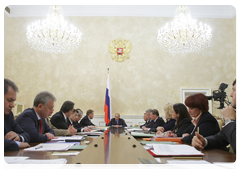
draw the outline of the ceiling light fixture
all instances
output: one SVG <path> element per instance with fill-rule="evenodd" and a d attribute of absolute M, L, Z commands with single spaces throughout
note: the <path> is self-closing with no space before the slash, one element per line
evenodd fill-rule
<path fill-rule="evenodd" d="M 50 7 L 49 12 L 46 19 L 40 22 L 40 21 L 35 22 L 28 26 L 27 32 L 26 34 L 30 47 L 44 52 L 59 53 L 65 53 L 70 52 L 76 50 L 79 46 L 82 39 L 81 38 L 81 33 L 77 28 L 72 25 L 68 26 L 67 22 L 64 19 L 62 15 L 63 9 L 59 6 L 54 6 Z"/>
<path fill-rule="evenodd" d="M 199 26 L 196 24 L 196 20 L 192 19 L 190 14 L 190 10 L 189 7 L 185 6 L 180 6 L 176 8 L 176 14 L 173 22 L 170 24 L 167 23 L 166 26 L 158 30 L 158 37 L 157 39 L 160 45 L 161 49 L 168 52 L 185 53 L 199 51 L 204 49 L 210 46 L 211 38 L 212 40 L 211 28 L 205 24 L 200 23 Z"/>

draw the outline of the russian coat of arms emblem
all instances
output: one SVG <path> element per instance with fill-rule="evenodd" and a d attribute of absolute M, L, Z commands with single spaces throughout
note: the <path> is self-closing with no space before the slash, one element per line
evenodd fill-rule
<path fill-rule="evenodd" d="M 129 54 L 128 54 L 131 50 L 131 44 L 130 42 L 126 40 L 122 40 L 120 37 L 118 40 L 112 40 L 109 44 L 109 52 L 113 53 L 112 54 L 112 59 L 118 62 L 122 62 L 125 61 L 125 60 L 130 58 Z"/>

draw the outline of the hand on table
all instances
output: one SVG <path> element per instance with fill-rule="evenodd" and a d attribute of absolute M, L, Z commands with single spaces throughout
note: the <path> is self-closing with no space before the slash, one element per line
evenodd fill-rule
<path fill-rule="evenodd" d="M 204 147 L 206 143 L 204 137 L 197 132 L 195 132 L 195 135 L 192 140 L 192 143 L 191 143 L 193 147 L 194 147 L 199 150 L 202 149 L 204 149 Z"/>

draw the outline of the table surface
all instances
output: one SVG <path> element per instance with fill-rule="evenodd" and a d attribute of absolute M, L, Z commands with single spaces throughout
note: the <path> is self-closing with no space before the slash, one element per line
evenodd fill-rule
<path fill-rule="evenodd" d="M 105 131 L 104 134 L 97 138 L 86 137 L 86 141 L 90 141 L 89 146 L 82 150 L 80 152 L 77 156 L 64 156 L 52 155 L 52 152 L 47 152 L 37 151 L 39 152 L 31 151 L 25 151 L 21 149 L 17 151 L 4 152 L 4 156 L 21 156 L 28 157 L 31 159 L 52 159 L 67 158 L 67 164 L 137 164 L 141 163 L 140 159 L 145 159 L 154 163 L 158 163 L 155 159 L 148 151 L 144 149 L 142 145 L 140 144 L 141 138 L 136 138 L 132 137 L 129 133 L 122 128 L 115 128 L 111 127 L 109 130 Z M 216 162 L 235 162 L 236 158 L 236 154 L 230 153 L 229 152 L 217 149 L 205 149 L 202 151 L 204 154 L 203 159 L 211 163 Z M 167 163 L 167 160 L 173 160 L 173 157 L 155 157 L 160 158 L 162 163 Z M 83 140 L 80 144 L 85 146 L 86 144 Z M 34 146 L 39 143 L 32 143 L 29 145 Z"/>

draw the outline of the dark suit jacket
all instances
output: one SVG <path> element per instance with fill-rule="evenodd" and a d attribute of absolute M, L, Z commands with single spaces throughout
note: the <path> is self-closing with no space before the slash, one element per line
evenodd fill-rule
<path fill-rule="evenodd" d="M 54 135 L 55 135 L 53 130 L 49 127 L 45 121 L 44 117 L 43 119 L 42 117 L 43 133 L 42 135 L 40 132 L 39 122 L 34 109 L 33 108 L 29 108 L 25 110 L 24 109 L 23 113 L 22 113 L 17 117 L 16 121 L 22 128 L 24 130 L 30 135 L 30 142 L 36 143 L 37 142 L 43 142 L 47 141 L 47 135 L 46 137 L 45 133 L 50 133 Z"/>
<path fill-rule="evenodd" d="M 191 123 L 189 127 L 183 132 L 183 134 L 186 133 L 190 134 L 190 135 L 183 138 L 182 137 L 182 141 L 190 144 L 192 142 L 192 138 L 195 136 L 195 131 L 196 133 L 198 126 L 199 128 L 199 132 L 203 137 L 207 137 L 208 136 L 217 134 L 220 131 L 218 123 L 216 119 L 208 112 L 203 112 L 197 125 L 194 131 L 194 132 L 192 132 L 195 126 Z"/>
<path fill-rule="evenodd" d="M 69 125 L 71 125 L 71 124 L 68 118 L 67 119 L 67 123 L 66 120 L 63 115 L 62 111 L 60 111 L 56 113 L 51 117 L 50 121 L 52 125 L 59 129 L 68 129 Z"/>
<path fill-rule="evenodd" d="M 118 123 L 119 124 L 117 124 L 117 120 L 116 122 L 115 118 L 112 118 L 108 125 L 109 126 L 116 125 L 123 125 L 121 126 L 123 127 L 127 127 L 127 125 L 124 120 L 124 119 L 119 118 Z"/>
<path fill-rule="evenodd" d="M 183 132 L 192 124 L 191 120 L 187 118 L 184 118 L 177 127 L 175 125 L 173 129 L 172 127 L 172 131 L 174 131 L 174 132 L 178 137 L 182 137 Z"/>
<path fill-rule="evenodd" d="M 75 121 L 74 123 L 73 121 L 73 126 L 76 130 L 77 128 L 77 132 L 81 132 L 81 129 L 85 127 L 83 126 L 79 123 Z"/>
<path fill-rule="evenodd" d="M 80 122 L 81 126 L 96 126 L 89 120 L 88 116 L 86 116 L 82 118 Z"/>
<path fill-rule="evenodd" d="M 4 137 L 8 132 L 12 131 L 20 135 L 24 138 L 24 142 L 29 142 L 30 140 L 29 134 L 26 132 L 14 121 L 13 114 L 11 111 L 8 115 L 4 115 Z M 4 151 L 14 151 L 19 150 L 19 148 L 16 142 L 12 140 L 9 140 L 4 138 Z"/>
<path fill-rule="evenodd" d="M 176 120 L 171 118 L 170 120 L 166 122 L 163 126 L 164 127 L 164 131 L 167 131 L 172 129 L 175 125 Z"/>
<path fill-rule="evenodd" d="M 236 153 L 236 122 L 232 122 L 223 127 L 222 131 L 221 131 L 215 135 L 206 137 L 206 138 L 208 142 L 208 146 L 207 144 L 206 148 L 218 148 L 225 147 L 229 144 L 231 144 L 231 146 L 233 149 L 234 153 Z"/>
<path fill-rule="evenodd" d="M 140 127 L 141 129 L 144 125 L 146 127 L 150 125 L 151 121 L 149 120 L 144 123 L 146 124 L 140 125 Z"/>
<path fill-rule="evenodd" d="M 164 120 L 160 117 L 159 117 L 155 120 L 157 121 L 152 120 L 151 123 L 148 128 L 150 128 L 150 131 L 156 132 L 156 128 L 159 126 L 163 126 L 165 124 Z"/>
<path fill-rule="evenodd" d="M 148 123 L 148 124 L 144 127 L 149 128 L 152 126 L 153 126 L 153 124 L 154 122 L 151 118 Z"/>

